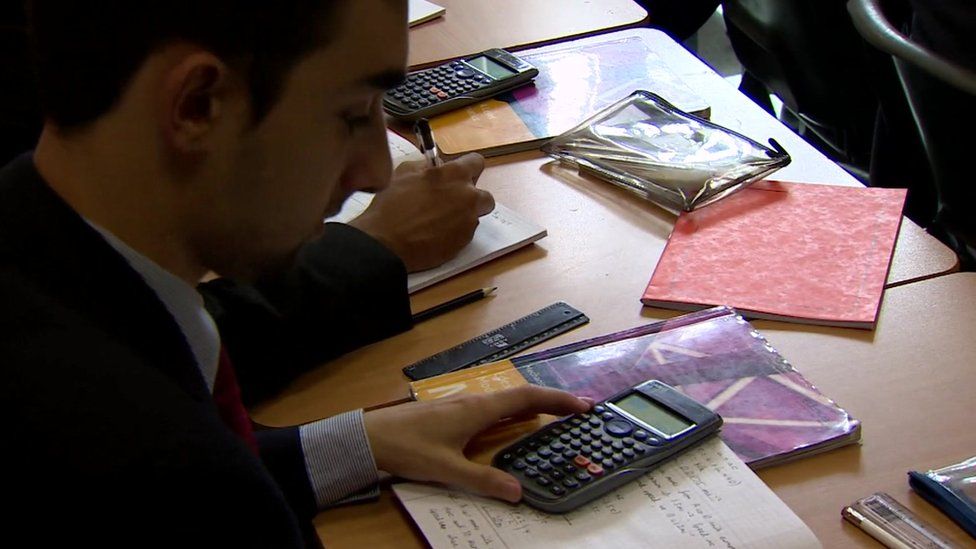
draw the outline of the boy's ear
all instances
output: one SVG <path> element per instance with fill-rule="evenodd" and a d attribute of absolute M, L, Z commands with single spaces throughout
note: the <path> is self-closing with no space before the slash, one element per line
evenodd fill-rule
<path fill-rule="evenodd" d="M 230 70 L 220 59 L 208 52 L 199 51 L 188 54 L 169 70 L 164 78 L 159 119 L 168 144 L 176 151 L 187 153 L 204 152 L 208 147 L 208 143 L 222 117 L 226 115 L 230 92 Z"/>

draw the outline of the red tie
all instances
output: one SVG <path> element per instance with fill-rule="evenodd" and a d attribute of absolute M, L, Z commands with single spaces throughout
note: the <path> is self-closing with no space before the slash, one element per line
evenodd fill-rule
<path fill-rule="evenodd" d="M 257 440 L 254 435 L 251 422 L 247 412 L 242 402 L 240 391 L 232 365 L 226 350 L 222 347 L 220 351 L 218 367 L 214 384 L 213 397 L 221 417 L 225 424 L 233 431 L 257 454 L 258 450 Z"/>

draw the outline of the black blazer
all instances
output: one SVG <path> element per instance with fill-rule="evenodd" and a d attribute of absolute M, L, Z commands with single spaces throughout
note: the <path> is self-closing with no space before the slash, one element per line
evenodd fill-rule
<path fill-rule="evenodd" d="M 310 520 L 315 512 L 314 498 L 305 473 L 297 428 L 258 431 L 261 456 L 256 456 L 221 422 L 185 338 L 155 294 L 115 251 L 42 181 L 27 154 L 0 170 L 0 364 L 5 447 L 0 458 L 5 476 L 5 499 L 15 507 L 5 518 L 7 535 L 40 542 L 91 540 L 100 545 L 151 546 L 238 546 L 297 547 L 316 542 Z M 252 287 L 221 279 L 200 287 L 219 327 L 248 403 L 268 395 L 308 368 L 351 349 L 410 327 L 404 265 L 386 249 L 353 228 L 330 225 L 322 239 L 303 248 L 292 271 Z"/>

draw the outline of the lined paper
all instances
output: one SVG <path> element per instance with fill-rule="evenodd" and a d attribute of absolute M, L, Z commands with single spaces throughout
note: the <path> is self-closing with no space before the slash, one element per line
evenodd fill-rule
<path fill-rule="evenodd" d="M 761 549 L 812 548 L 821 546 L 807 526 L 716 436 L 650 473 L 571 513 L 560 515 L 547 514 L 522 504 L 516 506 L 455 490 L 428 485 L 408 483 L 394 485 L 394 491 L 433 547 L 438 548 L 553 548 L 563 549 L 591 547 L 639 548 L 654 547 Z"/>

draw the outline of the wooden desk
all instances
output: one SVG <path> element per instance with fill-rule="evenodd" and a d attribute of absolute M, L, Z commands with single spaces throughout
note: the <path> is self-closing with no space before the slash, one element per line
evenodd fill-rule
<path fill-rule="evenodd" d="M 542 345 L 557 345 L 673 316 L 676 312 L 642 307 L 639 300 L 673 225 L 674 216 L 611 185 L 576 174 L 532 152 L 491 159 L 478 185 L 493 191 L 498 200 L 550 229 L 542 241 L 417 294 L 412 300 L 415 311 L 479 287 L 498 285 L 497 295 L 420 325 L 411 331 L 350 354 L 300 378 L 283 396 L 252 411 L 256 420 L 269 425 L 293 424 L 406 397 L 407 385 L 400 368 L 561 299 L 589 314 L 592 323 Z M 889 279 L 889 289 L 876 332 L 768 323 L 759 325 L 803 373 L 864 421 L 864 445 L 764 472 L 763 476 L 826 542 L 848 537 L 868 544 L 857 531 L 838 523 L 841 504 L 883 488 L 917 510 L 922 506 L 905 495 L 903 474 L 908 467 L 927 468 L 954 462 L 975 452 L 974 431 L 946 412 L 967 413 L 962 403 L 974 381 L 974 345 L 962 339 L 972 333 L 975 275 L 956 275 L 918 282 L 955 269 L 956 261 L 950 250 L 905 220 Z M 793 164 L 776 175 L 784 180 L 851 185 L 857 182 L 661 33 L 658 52 L 712 104 L 713 119 L 757 139 L 776 138 L 794 157 Z M 380 502 L 321 513 L 315 523 L 329 546 L 421 546 L 415 531 L 388 494 Z M 914 424 L 913 436 L 928 422 L 928 405 L 947 421 L 931 424 L 922 449 L 898 426 Z M 957 387 L 958 398 L 948 399 L 915 388 L 916 381 L 938 392 Z M 936 359 L 938 371 L 922 369 Z"/>
<path fill-rule="evenodd" d="M 762 478 L 814 531 L 826 547 L 879 547 L 875 542 L 840 518 L 840 509 L 846 504 L 877 491 L 885 491 L 960 544 L 972 548 L 976 541 L 908 488 L 906 471 L 938 468 L 976 455 L 976 432 L 971 423 L 976 377 L 976 344 L 972 343 L 976 316 L 976 273 L 957 273 L 888 290 L 876 332 L 786 326 L 782 323 L 754 322 L 760 331 L 815 385 L 862 421 L 862 444 L 759 472 Z"/>
<path fill-rule="evenodd" d="M 908 489 L 906 473 L 909 469 L 927 470 L 960 461 L 976 453 L 976 431 L 970 424 L 973 401 L 971 389 L 976 386 L 976 347 L 971 340 L 976 318 L 976 273 L 957 273 L 888 290 L 877 329 L 873 332 L 848 329 L 803 326 L 767 321 L 754 323 L 768 338 L 811 381 L 863 422 L 863 443 L 759 472 L 761 477 L 811 528 L 826 547 L 877 547 L 874 541 L 839 517 L 844 504 L 876 491 L 886 491 L 960 544 L 974 543 L 963 531 Z M 404 383 L 397 379 L 398 357 L 428 346 L 442 332 L 450 334 L 479 323 L 475 317 L 488 316 L 493 322 L 500 308 L 512 307 L 512 299 L 502 300 L 457 312 L 464 317 L 434 320 L 408 333 L 356 353 L 303 380 L 302 387 L 329 385 L 344 388 L 315 398 L 301 388 L 260 414 L 261 419 L 280 417 L 304 409 L 309 419 L 371 401 L 365 395 L 403 395 Z M 314 522 L 327 547 L 423 547 L 422 538 L 387 490 L 378 502 L 337 509 L 320 514 Z M 573 281 L 556 281 L 559 290 Z"/>
<path fill-rule="evenodd" d="M 484 1 L 462 0 L 435 0 L 448 9 L 444 16 L 412 28 L 410 34 L 409 65 L 413 67 L 425 66 L 440 61 L 471 54 L 495 47 L 515 49 L 642 24 L 647 19 L 647 12 L 631 0 L 498 0 Z"/>

